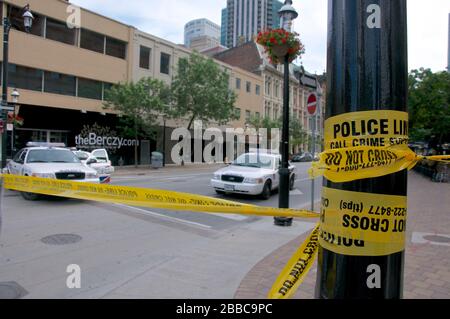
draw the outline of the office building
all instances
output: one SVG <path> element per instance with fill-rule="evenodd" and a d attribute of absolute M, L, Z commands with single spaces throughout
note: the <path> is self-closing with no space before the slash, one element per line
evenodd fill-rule
<path fill-rule="evenodd" d="M 218 46 L 220 44 L 221 30 L 220 26 L 207 19 L 197 19 L 186 23 L 184 30 L 184 45 L 188 48 L 194 49 L 200 51 Z"/>
<path fill-rule="evenodd" d="M 12 103 L 11 93 L 14 88 L 21 94 L 15 109 L 16 114 L 23 119 L 23 123 L 14 125 L 14 131 L 8 131 L 7 157 L 11 158 L 15 151 L 23 147 L 30 141 L 64 143 L 68 146 L 88 150 L 106 148 L 114 165 L 121 163 L 128 165 L 134 164 L 134 146 L 116 144 L 119 139 L 130 139 L 121 128 L 121 117 L 116 111 L 104 108 L 105 95 L 111 86 L 118 83 L 135 82 L 144 77 L 156 78 L 170 84 L 174 77 L 179 59 L 188 57 L 193 51 L 139 30 L 133 27 L 82 8 L 68 8 L 72 4 L 62 0 L 6 0 L 0 3 L 0 17 L 8 17 L 12 25 L 9 41 L 9 66 L 8 99 Z M 261 113 L 262 101 L 260 90 L 263 81 L 256 75 L 239 68 L 217 61 L 220 67 L 230 73 L 230 88 L 234 85 L 238 78 L 244 83 L 241 89 L 235 88 L 238 97 L 236 108 L 242 110 L 240 119 L 229 124 L 225 127 L 244 127 L 246 114 Z M 162 133 L 155 138 L 139 137 L 140 164 L 148 164 L 151 152 L 157 150 L 162 151 Z M 166 120 L 166 157 L 169 163 L 171 150 L 170 133 L 175 127 L 186 126 L 186 120 Z M 23 8 L 28 2 L 35 20 L 30 33 L 25 32 L 23 25 Z M 81 24 L 75 27 L 67 22 L 74 9 L 79 10 Z M 162 130 L 164 122 L 160 116 L 159 121 Z M 13 134 L 16 140 L 12 144 Z"/>
<path fill-rule="evenodd" d="M 222 10 L 221 43 L 224 46 L 231 48 L 249 41 L 262 30 L 270 28 L 278 28 L 280 23 L 278 12 L 284 4 L 282 2 L 275 0 L 227 0 L 227 7 Z"/>

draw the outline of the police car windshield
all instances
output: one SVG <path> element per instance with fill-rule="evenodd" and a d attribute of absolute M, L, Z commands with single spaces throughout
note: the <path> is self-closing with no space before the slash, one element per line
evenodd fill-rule
<path fill-rule="evenodd" d="M 238 166 L 257 168 L 273 168 L 273 164 L 274 158 L 269 156 L 264 155 L 252 154 L 246 154 L 239 156 L 231 165 Z"/>
<path fill-rule="evenodd" d="M 80 163 L 80 160 L 72 152 L 68 150 L 48 149 L 40 149 L 38 150 L 30 150 L 27 159 L 27 163 Z"/>
<path fill-rule="evenodd" d="M 87 153 L 83 152 L 75 152 L 76 156 L 81 160 L 86 160 L 90 157 L 89 156 Z"/>

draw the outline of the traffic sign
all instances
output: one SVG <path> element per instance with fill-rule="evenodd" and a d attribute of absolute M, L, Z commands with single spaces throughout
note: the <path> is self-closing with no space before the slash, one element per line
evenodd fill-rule
<path fill-rule="evenodd" d="M 317 96 L 315 93 L 311 93 L 308 97 L 307 101 L 307 105 L 308 113 L 312 116 L 316 115 L 317 109 Z"/>

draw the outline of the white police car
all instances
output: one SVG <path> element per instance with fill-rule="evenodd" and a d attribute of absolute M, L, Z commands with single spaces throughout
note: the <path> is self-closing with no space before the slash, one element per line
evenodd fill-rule
<path fill-rule="evenodd" d="M 55 143 L 28 143 L 27 147 L 17 152 L 13 159 L 9 161 L 6 167 L 6 173 L 16 175 L 29 176 L 81 182 L 100 183 L 97 171 L 84 165 L 73 152 L 65 148 L 65 144 Z M 28 200 L 35 200 L 39 198 L 38 194 L 22 192 L 22 196 Z"/>
<path fill-rule="evenodd" d="M 264 199 L 269 199 L 273 190 L 279 188 L 279 170 L 281 163 L 281 155 L 275 154 L 259 153 L 257 152 L 244 154 L 240 156 L 228 166 L 215 172 L 211 184 L 218 194 L 227 194 L 232 193 L 254 195 L 259 195 Z M 295 171 L 295 166 L 289 164 L 290 178 L 290 189 L 294 189 L 295 180 L 296 176 Z"/>
<path fill-rule="evenodd" d="M 83 151 L 74 149 L 76 150 L 72 150 L 74 154 L 78 157 L 83 164 L 87 166 L 96 170 L 99 176 L 101 183 L 110 183 L 111 179 L 111 175 L 115 170 L 109 158 L 107 151 L 104 149 L 97 149 L 90 152 Z"/>

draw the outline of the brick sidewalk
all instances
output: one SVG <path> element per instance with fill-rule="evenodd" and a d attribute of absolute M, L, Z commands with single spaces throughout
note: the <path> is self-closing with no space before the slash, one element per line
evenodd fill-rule
<path fill-rule="evenodd" d="M 430 179 L 411 171 L 409 175 L 408 190 L 408 223 L 405 265 L 404 299 L 450 299 L 450 184 L 431 183 Z M 283 268 L 291 256 L 305 239 L 308 234 L 304 234 L 273 252 L 258 263 L 246 276 L 242 281 L 235 295 L 236 299 L 265 299 L 267 294 L 279 273 Z M 314 298 L 316 275 L 316 264 L 307 276 L 294 297 L 294 299 L 310 299 Z M 426 235 L 448 235 L 447 239 L 442 237 L 431 238 Z M 436 240 L 432 242 L 427 239 Z"/>

